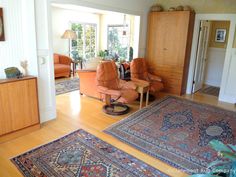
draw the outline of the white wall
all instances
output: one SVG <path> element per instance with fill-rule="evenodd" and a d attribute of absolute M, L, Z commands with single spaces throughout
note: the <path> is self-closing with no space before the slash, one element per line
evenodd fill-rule
<path fill-rule="evenodd" d="M 205 84 L 213 86 L 220 87 L 221 83 L 222 76 L 224 63 L 225 59 L 226 50 L 223 48 L 217 48 L 209 47 L 208 50 L 208 54 L 205 73 Z"/>
<path fill-rule="evenodd" d="M 141 17 L 140 20 L 140 30 L 139 49 L 139 54 L 140 58 L 145 56 L 146 46 L 146 42 L 147 22 L 147 16 L 150 8 L 155 2 L 155 0 L 104 0 L 82 0 L 84 1 L 76 0 L 52 0 L 50 1 L 54 3 L 71 4 L 76 5 L 89 7 L 99 9 L 111 11 L 114 11 L 123 13 L 135 15 L 139 15 Z"/>
<path fill-rule="evenodd" d="M 4 68 L 15 66 L 16 67 L 20 67 L 20 60 L 28 60 L 28 68 L 29 74 L 37 76 L 38 72 L 37 66 L 36 43 L 35 25 L 34 20 L 34 1 L 28 0 L 0 0 L 0 5 L 3 9 L 4 20 L 5 34 L 6 41 L 0 41 L 0 78 L 5 78 Z"/>
<path fill-rule="evenodd" d="M 97 24 L 97 37 L 99 33 L 99 19 L 100 15 L 89 13 L 84 13 L 73 10 L 69 10 L 51 6 L 52 20 L 52 24 L 53 44 L 53 49 L 55 53 L 65 54 L 68 55 L 69 47 L 69 41 L 66 39 L 62 39 L 61 37 L 65 30 L 67 29 L 71 29 L 71 22 L 88 23 Z M 97 43 L 98 45 L 99 41 L 97 38 Z"/>

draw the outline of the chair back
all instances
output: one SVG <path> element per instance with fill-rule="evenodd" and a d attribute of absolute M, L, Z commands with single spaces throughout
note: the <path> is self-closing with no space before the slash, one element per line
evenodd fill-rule
<path fill-rule="evenodd" d="M 59 54 L 55 54 L 55 52 L 53 57 L 54 59 L 54 64 L 59 64 L 60 63 Z"/>
<path fill-rule="evenodd" d="M 116 65 L 114 61 L 102 61 L 98 66 L 97 68 L 96 81 L 97 86 L 101 86 L 106 87 L 110 89 L 115 89 L 115 90 L 119 89 L 119 80 L 118 76 L 117 69 Z"/>
<path fill-rule="evenodd" d="M 135 58 L 137 59 L 133 59 L 131 62 L 130 66 L 131 74 L 131 81 L 133 77 L 135 79 L 145 80 L 148 80 L 148 71 L 146 62 L 144 58 Z"/>

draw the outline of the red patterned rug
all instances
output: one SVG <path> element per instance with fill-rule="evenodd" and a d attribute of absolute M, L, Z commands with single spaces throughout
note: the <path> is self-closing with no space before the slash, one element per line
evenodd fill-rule
<path fill-rule="evenodd" d="M 236 144 L 236 112 L 229 111 L 204 104 L 201 104 L 184 99 L 169 96 L 159 101 L 155 102 L 151 105 L 137 112 L 108 128 L 105 132 L 134 147 L 146 153 L 190 174 L 203 172 L 209 163 L 217 159 L 217 155 L 215 151 L 211 149 L 208 145 L 209 142 L 214 139 L 222 141 L 225 143 Z"/>
<path fill-rule="evenodd" d="M 159 177 L 167 177 L 169 176 L 139 160 L 90 134 L 83 130 L 78 130 L 59 139 L 47 144 L 27 152 L 10 160 L 14 163 L 24 176 L 29 177 L 83 177 L 112 177 L 110 176 L 123 177 L 127 176 L 134 177 L 142 176 Z"/>

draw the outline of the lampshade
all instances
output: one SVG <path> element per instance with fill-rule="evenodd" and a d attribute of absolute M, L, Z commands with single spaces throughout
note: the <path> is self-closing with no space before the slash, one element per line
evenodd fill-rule
<path fill-rule="evenodd" d="M 61 38 L 66 39 L 76 39 L 77 37 L 76 33 L 74 31 L 70 30 L 66 30 L 62 36 Z"/>

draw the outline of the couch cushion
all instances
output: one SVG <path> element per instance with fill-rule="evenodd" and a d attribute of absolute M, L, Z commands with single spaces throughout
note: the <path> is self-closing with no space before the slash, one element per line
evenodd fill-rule
<path fill-rule="evenodd" d="M 54 64 L 54 68 L 55 74 L 61 73 L 70 72 L 70 68 L 71 70 L 70 66 L 62 64 Z"/>
<path fill-rule="evenodd" d="M 54 54 L 54 64 L 59 64 L 60 60 L 59 62 L 59 55 L 58 54 Z"/>

